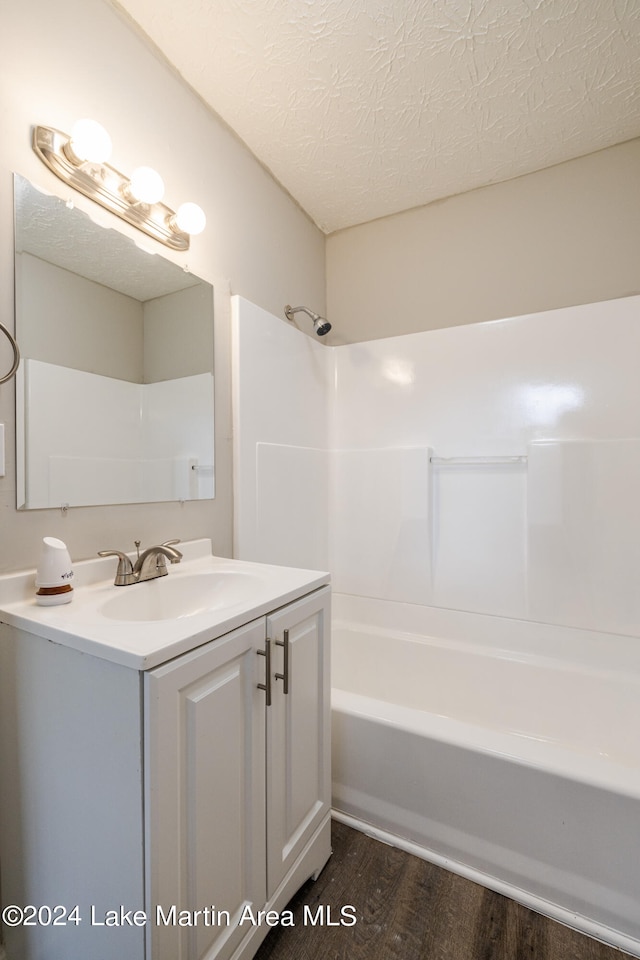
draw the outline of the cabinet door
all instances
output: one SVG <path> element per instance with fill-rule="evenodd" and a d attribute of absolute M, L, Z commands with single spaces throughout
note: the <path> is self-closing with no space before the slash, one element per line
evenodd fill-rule
<path fill-rule="evenodd" d="M 294 603 L 267 617 L 267 636 L 271 638 L 272 704 L 267 710 L 267 837 L 268 897 L 272 896 L 283 878 L 330 809 L 330 686 L 329 661 L 330 589 L 324 588 L 302 600 Z M 284 680 L 276 674 L 287 675 L 287 694 Z"/>
<path fill-rule="evenodd" d="M 145 786 L 149 931 L 151 947 L 147 954 L 154 960 L 223 960 L 231 955 L 250 927 L 237 924 L 245 905 L 261 910 L 265 902 L 265 700 L 257 684 L 264 681 L 264 659 L 256 651 L 264 648 L 265 620 L 261 619 L 145 674 Z"/>

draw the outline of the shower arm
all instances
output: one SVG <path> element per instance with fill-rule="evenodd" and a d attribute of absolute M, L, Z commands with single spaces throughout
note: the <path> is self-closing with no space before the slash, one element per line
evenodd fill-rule
<path fill-rule="evenodd" d="M 285 316 L 290 322 L 294 322 L 294 314 L 301 311 L 306 313 L 314 322 L 320 319 L 319 315 L 315 313 L 303 306 L 292 307 L 288 304 L 284 309 Z"/>

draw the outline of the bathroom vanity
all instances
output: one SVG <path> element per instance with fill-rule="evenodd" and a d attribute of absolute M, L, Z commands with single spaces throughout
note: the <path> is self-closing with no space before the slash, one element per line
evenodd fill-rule
<path fill-rule="evenodd" d="M 19 925 L 4 927 L 7 960 L 79 960 L 97 956 L 104 960 L 218 960 L 250 958 L 299 885 L 320 872 L 330 853 L 329 684 L 329 578 L 326 574 L 211 557 L 209 540 L 180 545 L 185 559 L 164 578 L 127 587 L 113 587 L 114 562 L 106 559 L 76 564 L 75 601 L 60 607 L 37 607 L 33 600 L 33 573 L 0 578 L 1 865 L 3 907 L 15 904 L 22 912 Z"/>

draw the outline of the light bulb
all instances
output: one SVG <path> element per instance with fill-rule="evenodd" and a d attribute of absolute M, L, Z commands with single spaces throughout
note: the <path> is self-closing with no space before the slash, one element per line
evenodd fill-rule
<path fill-rule="evenodd" d="M 201 233 L 204 229 L 206 225 L 206 217 L 203 210 L 196 204 L 191 202 L 187 202 L 180 205 L 174 218 L 176 226 L 181 230 L 191 235 L 195 235 Z"/>
<path fill-rule="evenodd" d="M 90 119 L 84 119 L 76 122 L 72 129 L 69 145 L 72 153 L 78 162 L 87 161 L 97 163 L 104 163 L 111 156 L 112 144 L 108 133 L 99 123 Z"/>
<path fill-rule="evenodd" d="M 148 204 L 153 204 L 161 200 L 164 194 L 164 184 L 162 179 L 156 171 L 149 167 L 140 167 L 135 170 L 132 175 L 128 187 L 129 194 L 136 200 Z"/>

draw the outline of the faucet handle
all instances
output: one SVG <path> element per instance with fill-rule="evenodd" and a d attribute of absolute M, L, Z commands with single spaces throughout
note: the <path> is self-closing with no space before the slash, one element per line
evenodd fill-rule
<path fill-rule="evenodd" d="M 115 578 L 114 585 L 127 585 L 132 582 L 133 574 L 133 566 L 129 557 L 123 552 L 116 550 L 98 551 L 98 557 L 118 556 L 119 560 Z"/>
<path fill-rule="evenodd" d="M 161 546 L 172 546 L 177 544 L 181 542 L 179 538 L 175 538 L 177 539 L 172 539 L 162 542 Z"/>

